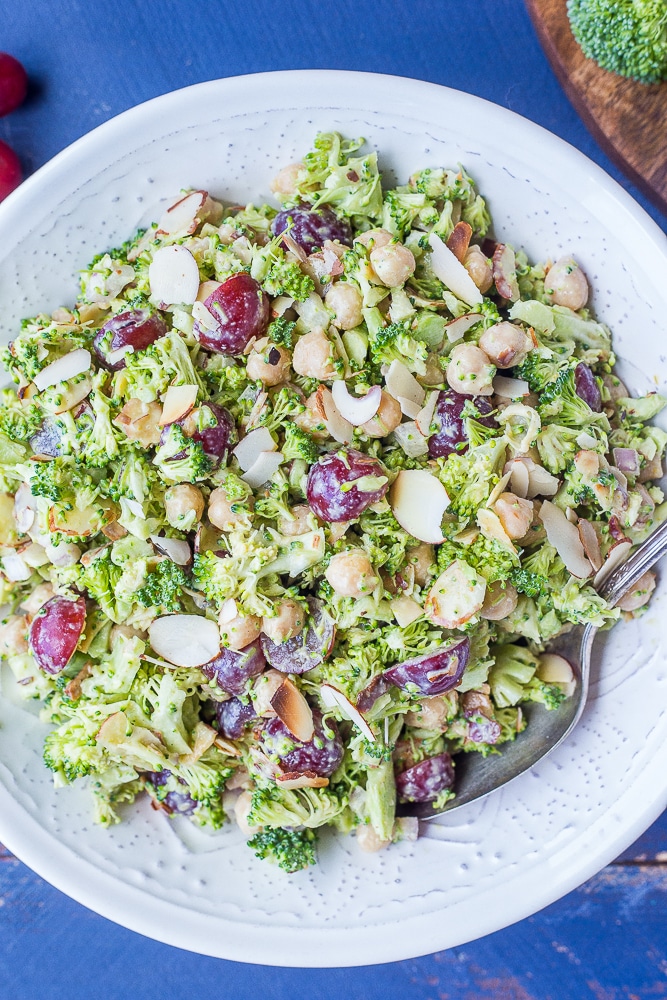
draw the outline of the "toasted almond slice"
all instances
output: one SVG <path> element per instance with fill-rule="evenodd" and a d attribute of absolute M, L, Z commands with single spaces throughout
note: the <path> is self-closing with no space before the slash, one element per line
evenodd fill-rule
<path fill-rule="evenodd" d="M 269 481 L 282 463 L 284 459 L 282 453 L 275 451 L 261 452 L 249 470 L 243 473 L 241 477 L 252 489 L 257 489 L 265 483 Z"/>
<path fill-rule="evenodd" d="M 401 595 L 390 601 L 390 606 L 396 620 L 401 628 L 405 628 L 424 614 L 423 609 L 413 598 L 406 595 Z"/>
<path fill-rule="evenodd" d="M 331 391 L 333 401 L 342 417 L 354 426 L 360 426 L 373 418 L 379 409 L 382 398 L 381 386 L 373 385 L 364 396 L 353 396 L 349 394 L 344 380 L 340 379 L 332 382 Z"/>
<path fill-rule="evenodd" d="M 388 393 L 400 402 L 401 397 L 411 400 L 421 408 L 424 404 L 426 396 L 426 391 L 402 362 L 395 360 L 390 364 L 385 377 L 385 386 Z"/>
<path fill-rule="evenodd" d="M 554 496 L 560 487 L 560 481 L 540 465 L 534 464 L 528 468 L 529 487 L 525 497 L 532 499 L 538 496 Z"/>
<path fill-rule="evenodd" d="M 122 526 L 118 521 L 112 521 L 101 529 L 106 538 L 110 539 L 111 541 L 115 541 L 125 537 L 128 533 L 127 529 Z"/>
<path fill-rule="evenodd" d="M 193 743 L 192 750 L 189 754 L 180 756 L 179 763 L 184 764 L 191 764 L 196 762 L 215 742 L 218 737 L 218 731 L 200 720 L 195 726 L 193 732 Z"/>
<path fill-rule="evenodd" d="M 469 246 L 473 231 L 469 223 L 460 220 L 454 227 L 446 242 L 446 246 L 460 262 L 463 262 Z"/>
<path fill-rule="evenodd" d="M 437 403 L 439 394 L 439 390 L 432 390 L 427 396 L 424 405 L 415 418 L 415 422 L 418 430 L 424 437 L 428 438 L 431 432 L 430 428 Z"/>
<path fill-rule="evenodd" d="M 401 470 L 392 486 L 389 496 L 389 503 L 396 519 L 400 525 L 414 537 L 422 541 L 434 544 L 441 544 L 445 539 L 441 529 L 443 515 L 450 502 L 449 496 L 441 482 L 427 470 Z"/>
<path fill-rule="evenodd" d="M 158 423 L 161 427 L 175 422 L 185 417 L 193 408 L 197 399 L 198 389 L 196 385 L 183 384 L 185 385 L 171 385 L 167 388 L 164 399 L 162 413 Z"/>
<path fill-rule="evenodd" d="M 483 297 L 464 266 L 436 233 L 431 233 L 429 239 L 432 250 L 431 261 L 432 270 L 448 289 L 463 301 L 472 306 L 483 303 Z"/>
<path fill-rule="evenodd" d="M 21 554 L 14 553 L 10 553 L 2 557 L 2 567 L 5 577 L 11 582 L 20 582 L 28 580 L 32 574 L 32 570 Z"/>
<path fill-rule="evenodd" d="M 192 253 L 184 246 L 176 244 L 157 249 L 149 268 L 149 281 L 152 299 L 164 306 L 175 304 L 185 304 L 192 305 L 196 300 L 200 285 L 198 265 Z"/>
<path fill-rule="evenodd" d="M 511 539 L 505 530 L 497 514 L 487 508 L 481 507 L 477 513 L 477 522 L 483 535 L 486 537 L 495 541 L 507 550 L 516 553 L 516 549 Z"/>
<path fill-rule="evenodd" d="M 285 789 L 295 789 L 307 787 L 318 788 L 327 787 L 329 783 L 329 778 L 320 776 L 311 771 L 301 773 L 297 772 L 279 773 L 275 773 L 275 781 L 278 786 Z"/>
<path fill-rule="evenodd" d="M 217 736 L 213 744 L 223 751 L 226 755 L 234 757 L 242 757 L 242 751 L 231 742 L 219 736 Z"/>
<path fill-rule="evenodd" d="M 368 740 L 372 742 L 376 742 L 376 738 L 371 728 L 358 710 L 343 693 L 334 687 L 328 684 L 322 684 L 320 688 L 320 696 L 324 705 L 329 708 L 338 708 L 346 719 L 354 723 Z"/>
<path fill-rule="evenodd" d="M 516 260 L 514 250 L 506 244 L 497 244 L 493 256 L 493 278 L 499 295 L 513 302 L 517 301 L 520 297 L 516 274 Z"/>
<path fill-rule="evenodd" d="M 580 517 L 577 527 L 585 552 L 591 563 L 595 572 L 599 571 L 602 565 L 602 559 L 598 537 L 592 522 Z"/>
<path fill-rule="evenodd" d="M 112 544 L 110 543 L 90 549 L 83 553 L 80 560 L 81 564 L 86 568 L 90 565 Z"/>
<path fill-rule="evenodd" d="M 474 325 L 482 319 L 481 314 L 473 313 L 467 313 L 447 323 L 445 327 L 445 333 L 450 343 L 455 343 L 462 339 L 466 332 Z"/>
<path fill-rule="evenodd" d="M 33 497 L 30 487 L 27 483 L 22 483 L 19 487 L 14 497 L 13 515 L 19 532 L 23 534 L 27 533 L 34 523 L 37 499 Z"/>
<path fill-rule="evenodd" d="M 530 386 L 526 381 L 501 375 L 496 375 L 493 380 L 493 385 L 494 393 L 506 399 L 513 399 L 525 397 L 530 394 Z"/>
<path fill-rule="evenodd" d="M 271 698 L 271 705 L 279 718 L 296 739 L 305 744 L 314 738 L 314 724 L 312 711 L 303 693 L 299 690 L 291 679 L 287 677 Z"/>
<path fill-rule="evenodd" d="M 491 508 L 495 502 L 505 490 L 505 489 L 511 478 L 511 471 L 506 471 L 492 491 L 484 506 Z"/>
<path fill-rule="evenodd" d="M 34 377 L 33 381 L 39 393 L 50 387 L 71 379 L 90 370 L 91 364 L 91 355 L 89 351 L 83 348 L 79 348 L 64 355 L 48 365 Z"/>
<path fill-rule="evenodd" d="M 85 399 L 91 391 L 92 387 L 92 381 L 89 375 L 82 379 L 69 383 L 63 392 L 59 393 L 57 405 L 52 409 L 55 415 L 71 410 Z"/>
<path fill-rule="evenodd" d="M 505 464 L 504 471 L 510 473 L 510 485 L 511 491 L 517 496 L 521 498 L 526 498 L 529 490 L 529 470 L 528 463 L 534 464 L 531 459 L 523 457 L 514 459 Z"/>
<path fill-rule="evenodd" d="M 346 419 L 340 412 L 334 400 L 330 390 L 320 385 L 318 392 L 318 403 L 322 406 L 324 413 L 324 421 L 328 431 L 334 439 L 340 443 L 348 444 L 352 441 L 354 428 L 351 422 Z"/>
<path fill-rule="evenodd" d="M 214 293 L 220 287 L 221 282 L 210 280 L 206 280 L 200 283 L 197 295 L 196 302 L 204 303 L 208 297 Z"/>
<path fill-rule="evenodd" d="M 220 637 L 218 627 L 216 623 L 202 616 L 185 614 L 174 614 L 160 617 L 154 620 L 149 627 L 149 641 L 154 652 L 169 663 L 183 667 L 193 667 L 200 666 L 210 661 L 220 652 Z"/>
<path fill-rule="evenodd" d="M 588 579 L 592 573 L 592 566 L 587 557 L 576 526 L 570 523 L 562 510 L 551 502 L 545 500 L 541 506 L 539 516 L 544 526 L 549 542 L 555 547 L 567 570 L 574 576 L 581 579 Z"/>
<path fill-rule="evenodd" d="M 618 568 L 628 557 L 632 548 L 632 542 L 628 540 L 624 540 L 616 543 L 608 553 L 601 567 L 596 574 L 593 581 L 593 585 L 597 590 L 601 586 L 614 570 Z"/>
<path fill-rule="evenodd" d="M 416 418 L 421 411 L 420 405 L 412 400 L 403 396 L 396 397 L 401 409 L 402 413 L 406 416 L 412 419 Z"/>
<path fill-rule="evenodd" d="M 158 226 L 158 234 L 169 234 L 182 233 L 186 235 L 194 233 L 201 220 L 202 211 L 208 198 L 208 192 L 198 190 L 181 197 L 166 210 L 161 217 Z"/>
<path fill-rule="evenodd" d="M 548 684 L 554 684 L 563 688 L 566 697 L 573 695 L 576 688 L 576 680 L 572 666 L 562 655 L 553 653 L 544 653 L 539 658 L 539 664 L 536 672 L 538 679 Z"/>
<path fill-rule="evenodd" d="M 190 546 L 187 541 L 164 536 L 150 535 L 149 538 L 156 550 L 161 554 L 166 556 L 177 565 L 184 566 L 188 565 L 192 560 L 192 554 Z"/>
<path fill-rule="evenodd" d="M 277 445 L 267 427 L 260 427 L 248 433 L 235 447 L 232 452 L 236 457 L 242 470 L 246 472 L 252 467 L 263 452 L 277 451 Z"/>

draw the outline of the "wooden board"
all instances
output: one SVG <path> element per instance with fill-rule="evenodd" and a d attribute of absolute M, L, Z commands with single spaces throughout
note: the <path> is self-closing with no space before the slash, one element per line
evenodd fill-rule
<path fill-rule="evenodd" d="M 607 154 L 626 174 L 667 215 L 667 82 L 646 86 L 601 69 L 591 60 L 585 58 L 571 32 L 566 9 L 566 0 L 526 0 L 526 4 L 545 52 L 565 92 L 591 132 Z"/>

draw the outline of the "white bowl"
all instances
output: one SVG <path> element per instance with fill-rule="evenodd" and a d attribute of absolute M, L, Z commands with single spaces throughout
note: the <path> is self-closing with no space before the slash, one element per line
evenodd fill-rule
<path fill-rule="evenodd" d="M 88 907 L 132 929 L 183 948 L 239 961 L 296 966 L 345 966 L 403 959 L 462 944 L 523 918 L 569 891 L 614 858 L 660 813 L 667 801 L 667 679 L 663 662 L 666 603 L 663 586 L 643 619 L 617 627 L 605 644 L 585 718 L 569 742 L 536 769 L 479 803 L 463 807 L 426 827 L 424 838 L 377 855 L 362 855 L 351 838 L 332 837 L 322 846 L 319 868 L 290 877 L 253 857 L 236 829 L 209 836 L 139 805 L 120 826 L 105 831 L 92 825 L 87 792 L 75 787 L 55 791 L 40 758 L 44 727 L 17 701 L 5 676 L 0 707 L 0 839 L 40 875 Z M 77 272 L 95 253 L 121 243 L 142 223 L 159 216 L 161 203 L 187 185 L 235 202 L 267 200 L 272 173 L 307 150 L 317 130 L 340 130 L 348 136 L 365 135 L 379 150 L 385 174 L 402 180 L 420 166 L 465 164 L 488 199 L 497 232 L 538 259 L 574 251 L 592 281 L 596 312 L 613 328 L 618 354 L 630 362 L 623 371 L 635 392 L 665 381 L 664 318 L 667 313 L 667 241 L 649 217 L 608 177 L 581 154 L 537 126 L 482 100 L 429 84 L 389 77 L 340 72 L 289 72 L 214 81 L 158 98 L 101 126 L 48 163 L 0 206 L 0 329 L 5 342 L 14 334 L 21 317 L 74 300 Z"/>

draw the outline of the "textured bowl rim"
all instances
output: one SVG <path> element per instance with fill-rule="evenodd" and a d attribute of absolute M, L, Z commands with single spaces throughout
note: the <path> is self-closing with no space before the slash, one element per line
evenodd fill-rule
<path fill-rule="evenodd" d="M 484 900 L 494 887 L 476 895 L 474 921 L 470 910 L 467 927 L 462 919 L 455 930 L 427 914 L 368 928 L 338 929 L 300 928 L 298 949 L 288 945 L 295 932 L 244 923 L 235 929 L 230 921 L 223 939 L 218 926 L 209 916 L 159 899 L 100 870 L 45 830 L 18 802 L 4 782 L 0 781 L 0 838 L 12 852 L 44 879 L 83 905 L 125 927 L 171 945 L 204 954 L 248 963 L 320 968 L 359 966 L 412 958 L 479 938 L 529 916 L 571 891 L 611 861 L 652 823 L 667 805 L 667 786 L 617 826 L 614 834 L 555 878 L 533 886 L 533 894 L 507 900 L 501 921 Z M 540 145 L 543 155 L 549 155 L 551 172 L 564 167 L 587 174 L 614 203 L 628 240 L 650 241 L 656 249 L 655 260 L 648 255 L 647 268 L 657 288 L 667 257 L 667 237 L 651 218 L 619 184 L 581 152 L 542 127 L 509 110 L 478 97 L 434 84 L 397 76 L 336 70 L 293 70 L 239 76 L 192 85 L 155 98 L 119 114 L 69 145 L 29 178 L 0 205 L 0 230 L 24 229 L 34 194 L 54 184 L 68 185 L 70 177 L 114 144 L 114 139 L 170 110 L 188 106 L 196 97 L 215 93 L 228 102 L 240 97 L 257 111 L 288 107 L 283 96 L 290 91 L 290 107 L 308 108 L 345 89 L 370 95 L 353 107 L 368 111 L 374 98 L 376 111 L 391 107 L 456 101 L 459 108 L 490 112 L 513 132 Z M 340 101 L 330 107 L 342 108 Z"/>

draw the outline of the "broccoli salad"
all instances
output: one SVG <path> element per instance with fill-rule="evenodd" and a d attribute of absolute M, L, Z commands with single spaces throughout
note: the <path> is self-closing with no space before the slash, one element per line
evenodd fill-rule
<path fill-rule="evenodd" d="M 216 830 L 229 818 L 243 830 L 253 851 L 292 873 L 315 861 L 317 828 L 331 825 L 371 851 L 417 835 L 416 819 L 396 816 L 398 802 L 443 805 L 456 793 L 456 754 L 496 754 L 504 742 L 521 737 L 527 701 L 555 709 L 577 684 L 571 665 L 545 649 L 575 623 L 603 625 L 643 610 L 656 583 L 651 573 L 613 609 L 595 588 L 664 515 L 659 480 L 667 435 L 649 422 L 666 403 L 657 393 L 634 399 L 614 372 L 610 331 L 588 311 L 588 279 L 572 255 L 537 264 L 493 235 L 487 206 L 464 167 L 421 169 L 402 186 L 383 191 L 375 151 L 326 132 L 300 162 L 285 166 L 271 182 L 276 204 L 226 207 L 204 190 L 185 190 L 150 228 L 96 258 L 81 274 L 77 303 L 26 319 L 3 359 L 18 388 L 3 390 L 0 408 L 0 579 L 5 617 L 0 628 L 0 649 L 24 698 L 39 700 L 45 724 L 44 760 L 59 786 L 86 779 L 98 823 L 115 824 L 143 792 L 161 812 Z"/>

